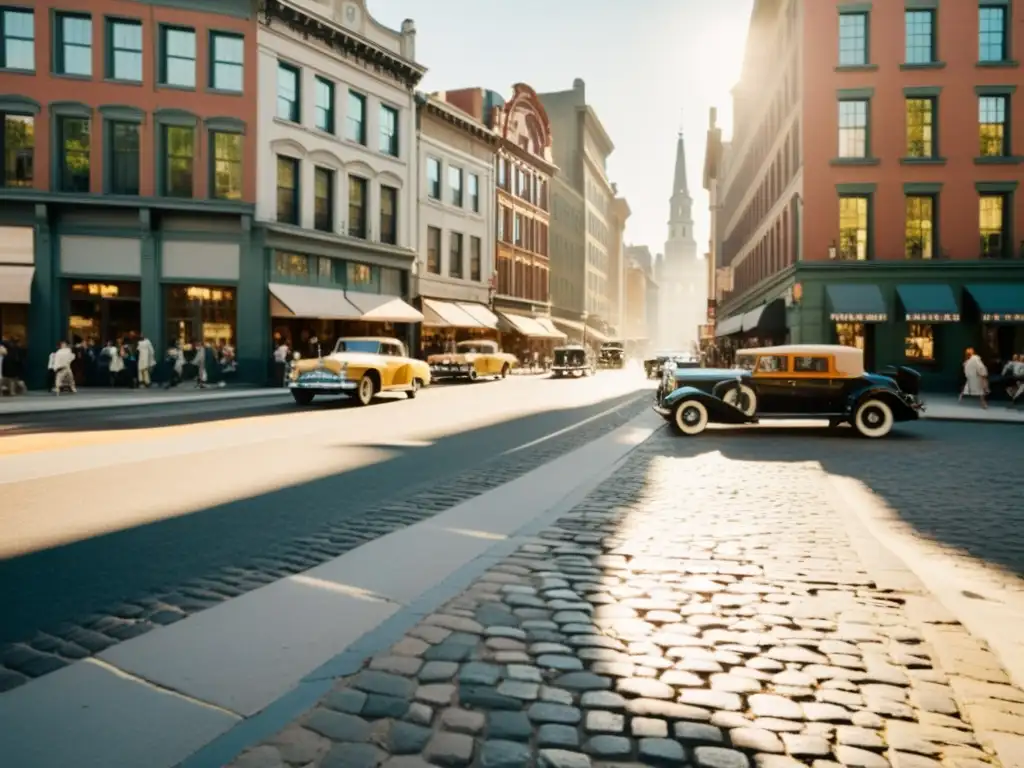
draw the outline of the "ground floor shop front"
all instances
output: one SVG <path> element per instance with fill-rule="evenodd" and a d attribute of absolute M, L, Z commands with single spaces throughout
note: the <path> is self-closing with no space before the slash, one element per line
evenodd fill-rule
<path fill-rule="evenodd" d="M 964 352 L 970 346 L 978 351 L 994 377 L 1015 354 L 1024 354 L 1024 261 L 1011 260 L 994 262 L 801 263 L 759 286 L 752 294 L 725 304 L 717 322 L 715 348 L 719 364 L 728 364 L 738 349 L 784 343 L 836 343 L 864 349 L 866 367 L 871 371 L 894 365 L 908 365 L 920 371 L 925 390 L 955 392 L 961 386 Z"/>

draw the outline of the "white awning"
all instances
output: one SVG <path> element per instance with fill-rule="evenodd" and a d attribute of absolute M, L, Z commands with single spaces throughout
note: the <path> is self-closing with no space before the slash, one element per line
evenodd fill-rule
<path fill-rule="evenodd" d="M 577 333 L 582 334 L 584 327 L 584 323 L 564 319 L 562 318 L 553 318 L 554 323 Z"/>
<path fill-rule="evenodd" d="M 547 338 L 548 334 L 541 324 L 533 318 L 508 312 L 502 312 L 501 315 L 515 330 L 524 336 L 538 338 Z"/>
<path fill-rule="evenodd" d="M 567 340 L 567 335 L 556 328 L 550 318 L 543 317 L 539 317 L 535 319 L 547 332 L 550 338 L 563 341 Z"/>
<path fill-rule="evenodd" d="M 388 295 L 351 292 L 346 294 L 348 300 L 360 310 L 361 314 L 359 319 L 371 322 L 413 323 L 421 323 L 424 319 L 424 315 L 400 298 Z"/>
<path fill-rule="evenodd" d="M 586 334 L 586 338 L 595 340 L 601 343 L 609 342 L 610 337 L 599 331 L 587 325 Z"/>
<path fill-rule="evenodd" d="M 0 304 L 30 304 L 31 294 L 31 288 L 34 272 L 34 266 L 14 266 L 8 265 L 0 267 Z"/>
<path fill-rule="evenodd" d="M 361 318 L 362 312 L 348 300 L 343 290 L 308 286 L 274 283 L 270 283 L 268 287 L 271 295 L 271 317 L 296 317 L 314 319 L 355 320 Z"/>
<path fill-rule="evenodd" d="M 482 326 L 489 329 L 497 329 L 499 321 L 498 316 L 494 314 L 491 310 L 482 304 L 467 302 L 459 302 L 458 306 L 475 319 Z"/>
<path fill-rule="evenodd" d="M 743 327 L 743 315 L 739 314 L 723 319 L 717 323 L 716 332 L 716 337 L 723 337 L 733 335 L 741 332 Z"/>
<path fill-rule="evenodd" d="M 454 303 L 434 299 L 422 298 L 425 326 L 461 328 L 479 328 L 484 327 L 470 314 L 460 306 Z"/>

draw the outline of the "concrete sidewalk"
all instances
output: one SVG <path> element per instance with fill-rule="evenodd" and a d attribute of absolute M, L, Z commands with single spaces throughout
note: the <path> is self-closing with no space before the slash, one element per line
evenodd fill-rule
<path fill-rule="evenodd" d="M 21 396 L 0 398 L 0 415 L 13 415 L 145 406 L 252 398 L 277 397 L 283 400 L 290 394 L 285 388 L 238 387 L 198 389 L 191 387 L 181 387 L 169 390 L 159 389 L 128 389 L 91 391 L 82 389 L 77 393 L 64 393 L 58 396 L 50 392 L 31 392 Z"/>
<path fill-rule="evenodd" d="M 1024 401 L 1014 406 L 1004 400 L 990 402 L 987 409 L 982 409 L 977 398 L 965 398 L 961 403 L 956 396 L 923 394 L 922 398 L 926 407 L 924 418 L 930 420 L 981 422 L 986 423 L 1001 423 L 1024 424 Z"/>

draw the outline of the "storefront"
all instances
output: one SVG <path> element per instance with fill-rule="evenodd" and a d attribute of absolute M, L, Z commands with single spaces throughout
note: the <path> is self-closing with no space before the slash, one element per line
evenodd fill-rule
<path fill-rule="evenodd" d="M 514 354 L 524 363 L 535 360 L 542 362 L 551 357 L 554 347 L 565 341 L 566 335 L 556 329 L 548 318 L 540 318 L 505 310 L 499 310 L 500 323 L 499 327 L 502 333 L 502 344 L 504 351 Z"/>
<path fill-rule="evenodd" d="M 115 344 L 134 343 L 142 331 L 141 285 L 139 281 L 117 281 L 87 282 L 75 279 L 64 279 L 64 284 L 67 325 L 63 337 L 74 345 L 93 343 L 103 346 L 110 342 Z"/>
<path fill-rule="evenodd" d="M 499 340 L 499 318 L 484 305 L 473 302 L 445 301 L 421 296 L 420 303 L 424 318 L 420 331 L 419 350 L 421 356 L 442 353 L 460 341 L 481 338 Z"/>
<path fill-rule="evenodd" d="M 198 342 L 214 347 L 235 346 L 237 322 L 237 292 L 234 287 L 189 285 L 164 285 L 164 305 L 165 327 L 163 339 L 165 347 L 179 342 L 183 347 Z"/>

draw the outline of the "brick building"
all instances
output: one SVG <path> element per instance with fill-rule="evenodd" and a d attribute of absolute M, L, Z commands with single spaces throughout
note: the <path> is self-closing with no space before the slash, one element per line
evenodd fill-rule
<path fill-rule="evenodd" d="M 723 158 L 716 223 L 720 265 L 731 272 L 718 314 L 718 342 L 726 347 L 779 341 L 844 343 L 864 347 L 869 366 L 910 363 L 918 367 L 932 386 L 954 387 L 964 346 L 977 345 L 991 366 L 1024 349 L 1024 199 L 1018 192 L 1023 151 L 1010 126 L 1024 124 L 1020 36 L 1010 32 L 1024 24 L 1024 6 L 1004 0 L 917 0 L 904 3 L 786 0 L 755 0 L 741 80 L 734 90 L 734 133 Z"/>

